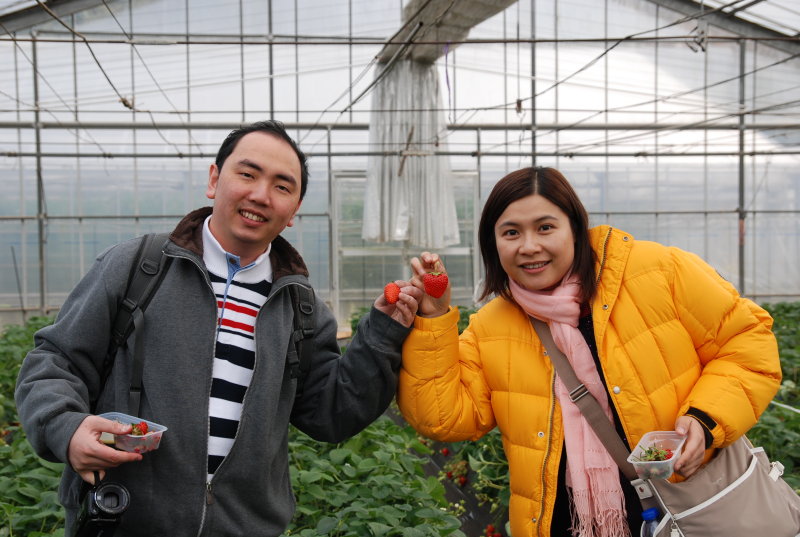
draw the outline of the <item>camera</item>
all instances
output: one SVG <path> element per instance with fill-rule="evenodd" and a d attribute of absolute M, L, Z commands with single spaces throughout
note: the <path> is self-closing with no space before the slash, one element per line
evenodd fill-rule
<path fill-rule="evenodd" d="M 76 521 L 73 537 L 110 537 L 114 532 L 120 521 L 122 515 L 128 508 L 130 501 L 130 495 L 128 491 L 123 485 L 111 482 L 100 483 L 97 474 L 95 474 L 95 485 L 86 491 Z"/>

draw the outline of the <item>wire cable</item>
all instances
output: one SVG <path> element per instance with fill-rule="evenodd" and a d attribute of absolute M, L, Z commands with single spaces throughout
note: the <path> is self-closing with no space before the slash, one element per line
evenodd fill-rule
<path fill-rule="evenodd" d="M 50 83 L 44 75 L 39 71 L 38 67 L 19 44 L 15 42 L 15 47 L 31 66 L 35 75 L 39 77 L 70 113 L 75 114 L 75 112 L 72 108 L 61 96 Z M 47 113 L 53 117 L 58 124 L 62 124 L 61 120 L 52 112 L 48 109 L 35 104 L 30 105 L 32 112 L 37 110 Z M 106 153 L 105 149 L 91 135 L 87 130 L 88 141 L 96 146 L 102 153 Z M 81 141 L 81 135 L 79 130 L 74 131 L 68 128 L 64 129 L 72 133 Z M 7 27 L 0 22 L 0 26 L 9 36 L 11 34 Z M 11 98 L 18 103 L 23 102 L 13 97 Z"/>
<path fill-rule="evenodd" d="M 132 111 L 148 114 L 158 135 L 180 155 L 184 154 L 174 142 L 166 138 L 162 131 L 158 127 L 152 114 L 144 110 L 138 109 L 134 106 L 134 98 L 129 99 L 121 94 L 113 82 L 97 57 L 88 40 L 80 33 L 75 30 L 65 22 L 45 4 L 40 0 L 35 0 L 40 7 L 45 11 L 61 25 L 81 40 L 85 44 L 97 66 L 123 106 Z"/>
<path fill-rule="evenodd" d="M 136 54 L 145 70 L 148 74 L 158 90 L 176 113 L 178 109 L 161 86 L 149 67 L 135 44 L 131 43 L 132 48 Z M 128 39 L 132 39 L 132 35 L 127 33 L 123 26 L 118 19 L 109 5 L 106 0 L 102 0 L 103 4 L 119 28 Z M 187 130 L 190 140 L 190 146 L 194 146 L 199 148 L 200 144 L 195 139 L 192 135 L 191 131 L 187 125 Z M 152 122 L 155 126 L 155 120 L 151 111 L 146 111 L 149 115 Z M 182 115 L 179 113 L 178 118 L 181 123 L 185 125 Z"/>

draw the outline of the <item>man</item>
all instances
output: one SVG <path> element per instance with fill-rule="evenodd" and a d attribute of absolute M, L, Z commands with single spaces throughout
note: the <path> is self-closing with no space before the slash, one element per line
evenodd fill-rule
<path fill-rule="evenodd" d="M 67 532 L 72 530 L 81 499 L 82 480 L 93 484 L 95 471 L 131 491 L 130 505 L 117 530 L 117 535 L 216 535 L 279 536 L 291 518 L 295 507 L 289 476 L 287 438 L 289 422 L 319 441 L 339 442 L 363 429 L 385 410 L 395 393 L 401 346 L 414 318 L 421 292 L 402 281 L 400 300 L 394 305 L 379 297 L 342 357 L 336 339 L 337 321 L 316 295 L 314 322 L 311 362 L 299 396 L 286 364 L 294 313 L 289 287 L 310 286 L 302 257 L 279 234 L 294 221 L 309 180 L 305 157 L 278 122 L 260 122 L 229 133 L 210 169 L 206 195 L 214 205 L 188 214 L 175 228 L 163 250 L 173 260 L 147 310 L 141 339 L 145 358 L 139 417 L 167 426 L 158 450 L 142 454 L 118 451 L 100 442 L 101 433 L 127 434 L 131 427 L 90 414 L 90 401 L 98 400 L 96 413 L 127 408 L 133 340 L 118 351 L 108 381 L 102 382 L 102 363 L 109 346 L 112 323 L 124 294 L 139 239 L 119 244 L 104 252 L 67 299 L 55 324 L 36 333 L 36 346 L 24 360 L 17 384 L 16 401 L 27 436 L 40 457 L 67 462 L 59 493 L 67 514 Z"/>

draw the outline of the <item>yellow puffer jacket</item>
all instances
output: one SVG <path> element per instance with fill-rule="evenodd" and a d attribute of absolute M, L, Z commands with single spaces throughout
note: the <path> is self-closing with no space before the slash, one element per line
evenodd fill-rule
<path fill-rule="evenodd" d="M 676 419 L 691 406 L 701 410 L 717 422 L 712 431 L 714 448 L 730 444 L 752 426 L 777 391 L 781 376 L 776 340 L 771 332 L 772 318 L 754 303 L 739 296 L 734 288 L 696 255 L 650 242 L 634 241 L 632 235 L 604 226 L 590 230 L 598 261 L 599 283 L 592 310 L 597 347 L 610 398 L 619 415 L 631 447 L 650 430 L 672 430 Z M 510 470 L 510 518 L 513 537 L 549 537 L 563 436 L 560 408 L 554 394 L 554 372 L 526 315 L 515 304 L 497 297 L 471 317 L 470 325 L 459 338 L 457 331 L 458 312 L 455 308 L 439 318 L 417 318 L 404 348 L 397 400 L 404 416 L 422 435 L 441 441 L 477 439 L 498 425 Z"/>

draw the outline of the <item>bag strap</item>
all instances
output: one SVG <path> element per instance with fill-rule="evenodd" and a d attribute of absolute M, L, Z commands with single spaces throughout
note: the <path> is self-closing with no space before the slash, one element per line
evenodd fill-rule
<path fill-rule="evenodd" d="M 293 284 L 288 286 L 294 312 L 293 319 L 293 330 L 290 342 L 290 348 L 287 354 L 287 365 L 290 370 L 290 378 L 297 378 L 296 398 L 301 396 L 306 375 L 310 368 L 311 356 L 313 349 L 309 341 L 304 344 L 304 340 L 313 338 L 314 332 L 314 295 L 312 289 L 303 285 Z"/>
<path fill-rule="evenodd" d="M 150 233 L 142 238 L 129 274 L 125 297 L 120 304 L 112 326 L 110 346 L 103 367 L 102 385 L 104 385 L 111 371 L 117 350 L 126 344 L 131 334 L 135 331 L 135 346 L 128 402 L 128 412 L 133 415 L 139 415 L 141 399 L 143 368 L 144 362 L 142 333 L 143 335 L 144 312 L 162 281 L 172 261 L 171 257 L 164 255 L 163 247 L 169 236 L 169 233 Z"/>
<path fill-rule="evenodd" d="M 568 391 L 570 398 L 578 407 L 595 433 L 604 445 L 615 462 L 629 481 L 636 481 L 638 477 L 631 463 L 627 461 L 630 451 L 626 446 L 596 399 L 580 381 L 577 377 L 568 359 L 555 344 L 549 327 L 546 323 L 540 320 L 530 317 L 531 322 L 536 332 L 546 349 L 547 354 L 560 378 Z"/>

